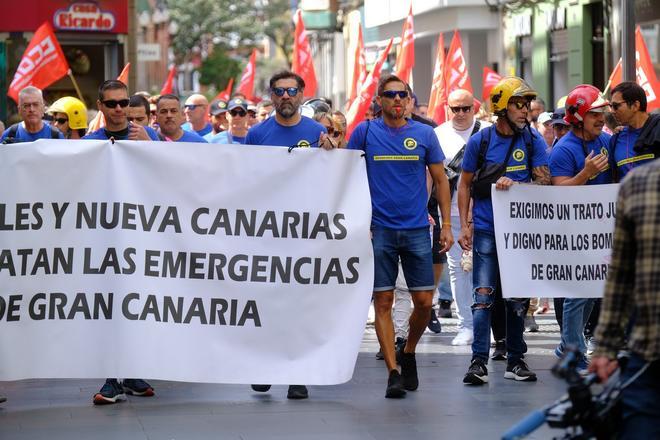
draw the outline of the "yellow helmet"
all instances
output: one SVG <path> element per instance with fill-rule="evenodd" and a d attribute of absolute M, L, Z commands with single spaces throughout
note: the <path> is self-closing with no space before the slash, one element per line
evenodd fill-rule
<path fill-rule="evenodd" d="M 69 121 L 69 129 L 87 129 L 87 109 L 83 102 L 76 98 L 68 96 L 59 99 L 52 104 L 48 109 L 49 114 L 58 112 L 67 114 Z"/>
<path fill-rule="evenodd" d="M 491 89 L 490 95 L 491 109 L 495 115 L 505 113 L 510 97 L 525 97 L 531 100 L 536 98 L 537 94 L 523 79 L 513 76 L 510 76 L 503 78 Z"/>

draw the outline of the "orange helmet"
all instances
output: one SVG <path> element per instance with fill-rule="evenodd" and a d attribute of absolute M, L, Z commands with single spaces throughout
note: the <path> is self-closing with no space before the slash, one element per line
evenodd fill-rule
<path fill-rule="evenodd" d="M 566 115 L 564 119 L 569 123 L 575 125 L 582 122 L 587 112 L 605 112 L 609 106 L 609 101 L 606 100 L 598 89 L 591 85 L 583 84 L 575 87 L 568 95 L 565 103 Z"/>

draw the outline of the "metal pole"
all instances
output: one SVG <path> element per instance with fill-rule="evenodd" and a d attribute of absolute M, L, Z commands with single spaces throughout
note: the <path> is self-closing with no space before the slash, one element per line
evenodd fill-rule
<path fill-rule="evenodd" d="M 634 1 L 628 0 L 621 0 L 621 33 L 623 72 L 623 81 L 636 81 L 636 68 L 635 45 L 635 24 Z"/>

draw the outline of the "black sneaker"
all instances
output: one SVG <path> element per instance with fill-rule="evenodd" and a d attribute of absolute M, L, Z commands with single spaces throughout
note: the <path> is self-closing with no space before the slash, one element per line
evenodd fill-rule
<path fill-rule="evenodd" d="M 117 400 L 123 400 L 125 397 L 123 390 L 119 383 L 116 379 L 107 379 L 100 391 L 93 396 L 93 403 L 98 405 L 107 404 L 113 404 L 117 402 Z"/>
<path fill-rule="evenodd" d="M 536 374 L 530 370 L 524 361 L 520 361 L 513 365 L 508 365 L 505 372 L 504 378 L 519 381 L 525 381 L 532 382 L 537 380 Z"/>
<path fill-rule="evenodd" d="M 258 392 L 267 392 L 270 390 L 271 386 L 272 385 L 262 385 L 252 384 L 251 387 L 253 391 Z"/>
<path fill-rule="evenodd" d="M 438 316 L 441 318 L 452 318 L 451 305 L 451 301 L 447 300 L 440 300 L 439 303 L 438 312 Z"/>
<path fill-rule="evenodd" d="M 8 399 L 4 396 L 0 395 L 0 403 L 6 402 L 7 400 Z"/>
<path fill-rule="evenodd" d="M 401 363 L 401 353 L 403 353 L 404 348 L 407 343 L 407 339 L 401 337 L 397 337 L 395 343 L 395 355 L 396 363 L 400 365 Z"/>
<path fill-rule="evenodd" d="M 499 340 L 501 341 L 496 341 L 495 345 L 495 349 L 491 357 L 492 360 L 506 360 L 507 356 L 506 344 L 504 340 Z"/>
<path fill-rule="evenodd" d="M 154 395 L 154 389 L 145 381 L 141 379 L 124 379 L 121 383 L 122 388 L 125 393 L 131 395 L 137 396 L 150 397 Z"/>
<path fill-rule="evenodd" d="M 386 391 L 385 398 L 402 398 L 406 395 L 406 391 L 404 388 L 402 378 L 398 371 L 394 369 L 390 371 Z"/>
<path fill-rule="evenodd" d="M 288 389 L 287 398 L 290 399 L 305 399 L 309 397 L 308 391 L 306 386 L 302 385 L 290 385 Z"/>
<path fill-rule="evenodd" d="M 438 318 L 434 309 L 431 309 L 431 315 L 430 320 L 427 326 L 430 331 L 436 334 L 442 333 L 441 332 L 441 324 L 438 319 Z"/>
<path fill-rule="evenodd" d="M 482 385 L 488 382 L 488 372 L 485 364 L 481 360 L 477 359 L 473 359 L 464 377 L 463 382 L 464 384 L 475 385 Z"/>
<path fill-rule="evenodd" d="M 415 391 L 418 387 L 419 384 L 417 371 L 415 355 L 414 353 L 405 353 L 402 346 L 400 351 L 401 367 L 401 375 L 404 388 L 409 391 Z"/>

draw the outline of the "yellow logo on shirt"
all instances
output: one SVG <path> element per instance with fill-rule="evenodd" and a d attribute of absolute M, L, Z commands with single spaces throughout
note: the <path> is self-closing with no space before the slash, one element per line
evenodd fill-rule
<path fill-rule="evenodd" d="M 608 156 L 608 150 L 604 147 L 602 147 L 600 151 L 600 153 L 606 156 Z"/>
<path fill-rule="evenodd" d="M 311 144 L 306 140 L 300 140 L 299 142 L 298 140 L 297 146 L 303 148 L 309 148 Z"/>
<path fill-rule="evenodd" d="M 415 139 L 411 138 L 406 138 L 404 141 L 404 147 L 409 150 L 414 150 L 417 146 L 417 142 Z"/>
<path fill-rule="evenodd" d="M 513 153 L 513 157 L 515 161 L 519 162 L 523 161 L 525 157 L 525 153 L 524 151 L 520 149 L 516 149 Z"/>

